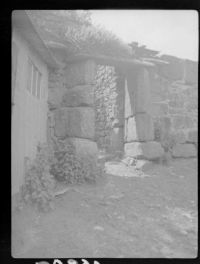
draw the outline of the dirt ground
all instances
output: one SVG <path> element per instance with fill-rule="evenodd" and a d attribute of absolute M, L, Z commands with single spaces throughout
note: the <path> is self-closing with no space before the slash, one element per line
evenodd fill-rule
<path fill-rule="evenodd" d="M 132 169 L 129 177 L 107 174 L 94 185 L 70 186 L 66 193 L 57 197 L 55 203 L 55 209 L 48 213 L 39 213 L 28 206 L 21 211 L 12 211 L 12 257 L 23 258 L 70 258 L 74 257 L 113 258 L 195 258 L 197 254 L 197 159 L 178 159 L 166 166 L 157 164 L 152 164 L 145 173 Z M 114 162 L 106 164 L 108 168 L 118 164 Z"/>

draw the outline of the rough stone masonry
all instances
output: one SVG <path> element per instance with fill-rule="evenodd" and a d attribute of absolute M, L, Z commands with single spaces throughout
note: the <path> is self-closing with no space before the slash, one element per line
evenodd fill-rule
<path fill-rule="evenodd" d="M 125 88 L 125 142 L 124 147 L 125 155 L 133 157 L 139 159 L 147 159 L 152 160 L 156 159 L 160 157 L 165 153 L 159 142 L 154 141 L 155 138 L 154 133 L 154 126 L 152 117 L 150 114 L 151 103 L 150 84 L 150 80 L 149 71 L 144 68 L 140 68 L 133 72 L 131 70 L 127 72 L 127 80 Z"/>
<path fill-rule="evenodd" d="M 124 72 L 108 65 L 97 65 L 94 60 L 84 60 L 74 63 L 69 64 L 62 68 L 58 69 L 50 74 L 49 83 L 49 100 L 48 137 L 50 141 L 54 137 L 72 142 L 78 154 L 96 156 L 98 152 L 98 148 L 104 148 L 108 151 L 116 151 L 123 150 L 125 156 L 130 156 L 139 159 L 144 159 L 153 160 L 163 156 L 164 151 L 170 152 L 173 157 L 193 157 L 197 155 L 197 79 L 195 71 L 197 64 L 186 61 L 172 59 L 169 66 L 165 67 L 158 65 L 152 69 L 141 67 L 127 68 Z"/>
<path fill-rule="evenodd" d="M 96 64 L 92 61 L 83 61 L 85 62 L 70 64 L 56 72 L 52 72 L 50 76 L 49 95 L 49 135 L 49 140 L 54 137 L 71 142 L 75 148 L 76 153 L 81 156 L 90 156 L 94 159 L 97 155 L 98 149 L 95 140 L 95 122 L 94 99 L 94 80 L 96 69 Z"/>
<path fill-rule="evenodd" d="M 158 65 L 151 73 L 151 96 L 152 106 L 150 110 L 151 117 L 153 117 L 157 140 L 160 141 L 164 148 L 166 146 L 166 142 L 169 146 L 171 143 L 170 149 L 171 155 L 175 158 L 188 158 L 197 156 L 197 126 L 198 92 L 198 66 L 196 62 L 185 60 L 170 56 L 164 56 L 163 58 L 170 63 L 164 66 Z"/>

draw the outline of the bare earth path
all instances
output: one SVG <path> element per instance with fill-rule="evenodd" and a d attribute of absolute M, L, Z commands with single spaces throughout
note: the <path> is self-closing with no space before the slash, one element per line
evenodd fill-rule
<path fill-rule="evenodd" d="M 135 171 L 134 177 L 121 177 L 108 174 L 95 185 L 87 185 L 72 187 L 63 195 L 57 198 L 55 210 L 46 214 L 38 213 L 30 208 L 25 208 L 19 212 L 12 212 L 12 253 L 13 257 L 38 258 L 56 258 L 84 257 L 141 258 L 145 257 L 152 258 L 162 257 L 173 258 L 193 258 L 197 256 L 197 159 L 173 161 L 169 166 L 163 166 L 154 164 L 143 174 Z"/>

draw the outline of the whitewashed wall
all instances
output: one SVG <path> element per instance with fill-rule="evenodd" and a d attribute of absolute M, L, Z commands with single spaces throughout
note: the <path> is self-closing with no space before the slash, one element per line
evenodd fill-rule
<path fill-rule="evenodd" d="M 34 158 L 38 142 L 46 142 L 47 114 L 48 81 L 48 70 L 46 65 L 39 56 L 21 36 L 18 32 L 14 31 L 12 37 L 12 42 L 13 40 L 19 49 L 18 56 L 15 87 L 14 100 L 14 105 L 12 108 L 12 174 L 12 195 L 18 192 L 24 178 L 24 157 Z M 28 57 L 32 58 L 31 59 L 42 74 L 41 86 L 42 92 L 42 97 L 39 99 L 31 94 L 27 89 L 28 65 Z"/>

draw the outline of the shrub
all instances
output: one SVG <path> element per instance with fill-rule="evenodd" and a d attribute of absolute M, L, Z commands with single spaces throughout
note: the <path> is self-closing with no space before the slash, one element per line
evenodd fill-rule
<path fill-rule="evenodd" d="M 48 211 L 53 205 L 53 190 L 55 182 L 53 177 L 50 173 L 50 166 L 52 158 L 51 152 L 48 147 L 44 144 L 39 144 L 37 149 L 37 153 L 35 159 L 29 165 L 28 163 L 25 172 L 25 182 L 22 187 L 21 193 L 21 197 L 23 202 L 29 202 L 34 205 L 36 205 L 40 209 L 44 211 Z"/>
<path fill-rule="evenodd" d="M 102 174 L 102 170 L 93 157 L 78 157 L 75 153 L 73 145 L 64 141 L 57 140 L 52 150 L 45 144 L 39 144 L 37 149 L 37 153 L 35 159 L 26 166 L 25 173 L 25 181 L 21 189 L 21 201 L 17 208 L 20 208 L 23 203 L 30 203 L 35 206 L 40 210 L 47 211 L 53 207 L 53 190 L 55 186 L 55 180 L 64 182 L 68 184 L 72 183 L 95 182 L 96 178 Z"/>
<path fill-rule="evenodd" d="M 54 176 L 56 180 L 61 181 L 71 182 L 71 170 L 75 163 L 76 162 L 75 159 L 73 146 L 70 144 L 65 145 L 61 140 L 59 140 L 55 142 L 54 149 L 54 156 L 53 161 L 51 165 L 51 172 Z"/>
<path fill-rule="evenodd" d="M 86 181 L 90 182 L 95 181 L 97 176 L 101 175 L 101 170 L 94 158 L 88 157 L 80 157 L 75 154 L 75 150 L 72 144 L 68 142 L 59 140 L 58 139 L 56 143 L 55 141 L 54 152 L 54 158 L 52 163 L 50 172 L 58 181 L 62 181 L 66 183 L 82 183 Z"/>

